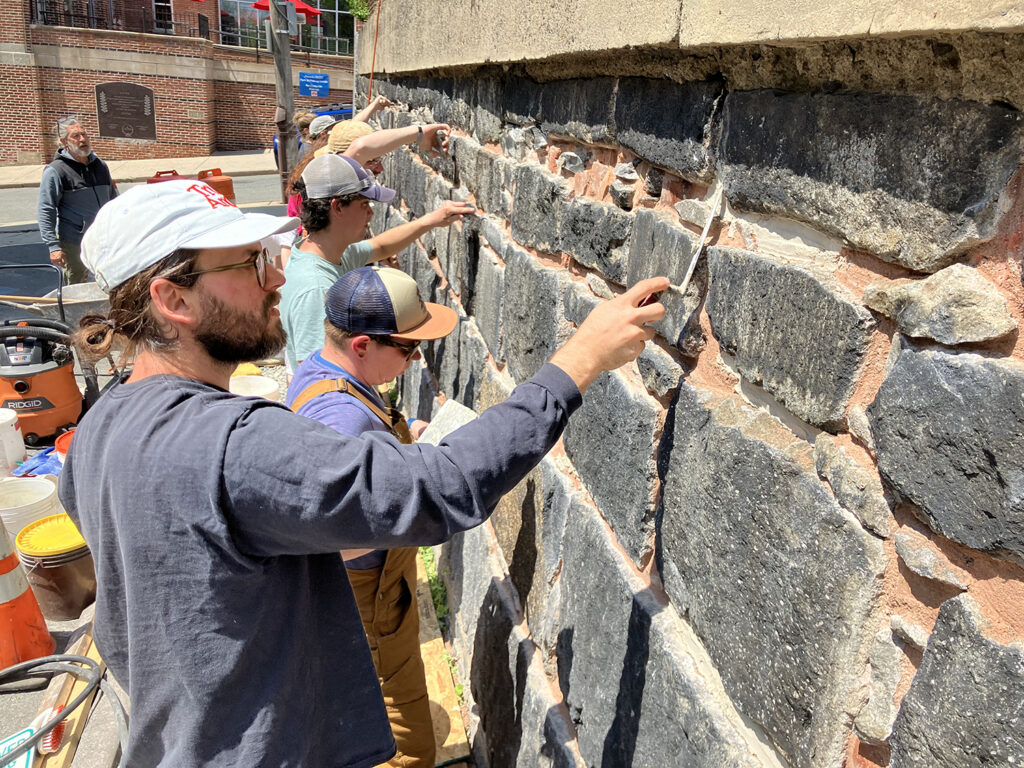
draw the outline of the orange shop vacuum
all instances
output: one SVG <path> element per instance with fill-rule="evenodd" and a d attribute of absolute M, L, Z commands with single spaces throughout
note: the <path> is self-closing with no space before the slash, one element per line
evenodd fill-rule
<path fill-rule="evenodd" d="M 70 339 L 71 327 L 62 321 L 33 317 L 21 320 L 7 320 L 0 327 L 0 407 L 15 410 L 26 444 L 35 445 L 74 426 L 82 413 L 84 400 L 75 379 L 74 358 Z M 58 289 L 59 316 L 64 317 L 62 300 Z M 96 385 L 94 381 L 87 383 L 87 391 L 93 391 Z M 59 269 L 50 265 L 30 265 L 56 269 L 63 278 Z M 23 265 L 14 268 L 28 268 Z"/>

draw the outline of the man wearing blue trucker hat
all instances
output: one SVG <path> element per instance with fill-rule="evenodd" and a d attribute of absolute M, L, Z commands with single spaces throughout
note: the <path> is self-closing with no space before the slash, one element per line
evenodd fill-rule
<path fill-rule="evenodd" d="M 286 284 L 282 289 L 281 313 L 288 340 L 285 348 L 286 362 L 292 372 L 306 356 L 324 346 L 324 298 L 331 285 L 345 272 L 393 256 L 430 230 L 439 227 L 448 226 L 474 210 L 472 206 L 456 202 L 445 202 L 436 210 L 418 219 L 388 230 L 370 239 L 364 239 L 373 213 L 370 200 L 386 205 L 395 197 L 395 191 L 376 183 L 372 175 L 351 158 L 330 154 L 316 158 L 308 165 L 295 189 L 304 197 L 301 218 L 308 235 L 306 240 L 293 246 L 285 272 Z"/>
<path fill-rule="evenodd" d="M 400 376 L 419 355 L 418 344 L 448 336 L 459 322 L 457 312 L 442 305 L 422 301 L 414 278 L 398 270 L 370 265 L 344 274 L 327 292 L 324 348 L 304 359 L 288 389 L 286 403 L 297 413 L 324 423 L 343 434 L 358 436 L 368 432 L 389 432 L 402 443 L 412 443 L 427 423 L 414 421 L 411 432 L 402 415 L 382 400 L 375 388 Z M 424 668 L 419 649 L 419 626 L 416 593 L 416 547 L 398 547 L 366 552 L 342 552 L 378 676 L 398 752 L 389 765 L 401 768 L 433 768 L 436 751 Z"/>
<path fill-rule="evenodd" d="M 296 220 L 243 213 L 206 184 L 184 181 L 134 187 L 102 208 L 83 240 L 83 260 L 110 297 L 110 312 L 83 317 L 74 341 L 90 358 L 105 356 L 116 343 L 134 363 L 130 377 L 106 391 L 80 422 L 60 477 L 59 497 L 89 544 L 98 573 L 94 632 L 100 654 L 131 697 L 131 722 L 122 764 L 134 768 L 249 768 L 261 766 L 369 768 L 393 757 L 396 748 L 367 641 L 339 550 L 437 544 L 486 520 L 502 495 L 519 483 L 553 446 L 595 377 L 637 358 L 665 310 L 661 304 L 641 305 L 670 284 L 664 277 L 642 281 L 614 299 L 599 303 L 552 359 L 501 403 L 435 445 L 406 444 L 379 430 L 353 438 L 263 398 L 233 396 L 227 388 L 236 364 L 255 359 L 279 344 L 284 333 L 276 307 L 283 279 L 260 248 L 259 239 L 296 226 Z"/>

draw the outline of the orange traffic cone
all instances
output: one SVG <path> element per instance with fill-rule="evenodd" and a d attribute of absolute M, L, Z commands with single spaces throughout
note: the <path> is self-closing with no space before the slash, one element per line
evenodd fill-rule
<path fill-rule="evenodd" d="M 52 654 L 55 649 L 55 643 L 48 630 L 34 594 L 31 590 L 18 558 L 14 552 L 6 531 L 0 525 L 0 670 L 22 662 Z"/>

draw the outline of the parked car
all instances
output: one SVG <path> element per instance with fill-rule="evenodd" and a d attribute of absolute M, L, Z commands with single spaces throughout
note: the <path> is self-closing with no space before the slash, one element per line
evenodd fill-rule
<path fill-rule="evenodd" d="M 351 106 L 345 106 L 339 103 L 333 103 L 317 107 L 311 110 L 315 115 L 330 115 L 335 116 L 337 120 L 350 119 L 353 113 Z M 273 149 L 275 162 L 275 166 L 280 168 L 278 156 L 278 135 L 275 133 L 273 141 Z M 301 147 L 302 143 L 300 138 L 297 145 Z"/>

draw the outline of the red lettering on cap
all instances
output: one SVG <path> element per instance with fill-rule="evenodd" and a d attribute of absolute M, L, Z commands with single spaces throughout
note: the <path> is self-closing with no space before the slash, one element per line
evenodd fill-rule
<path fill-rule="evenodd" d="M 238 207 L 223 195 L 208 185 L 197 183 L 188 188 L 189 191 L 194 191 L 202 195 L 209 203 L 211 208 L 226 207 Z"/>

